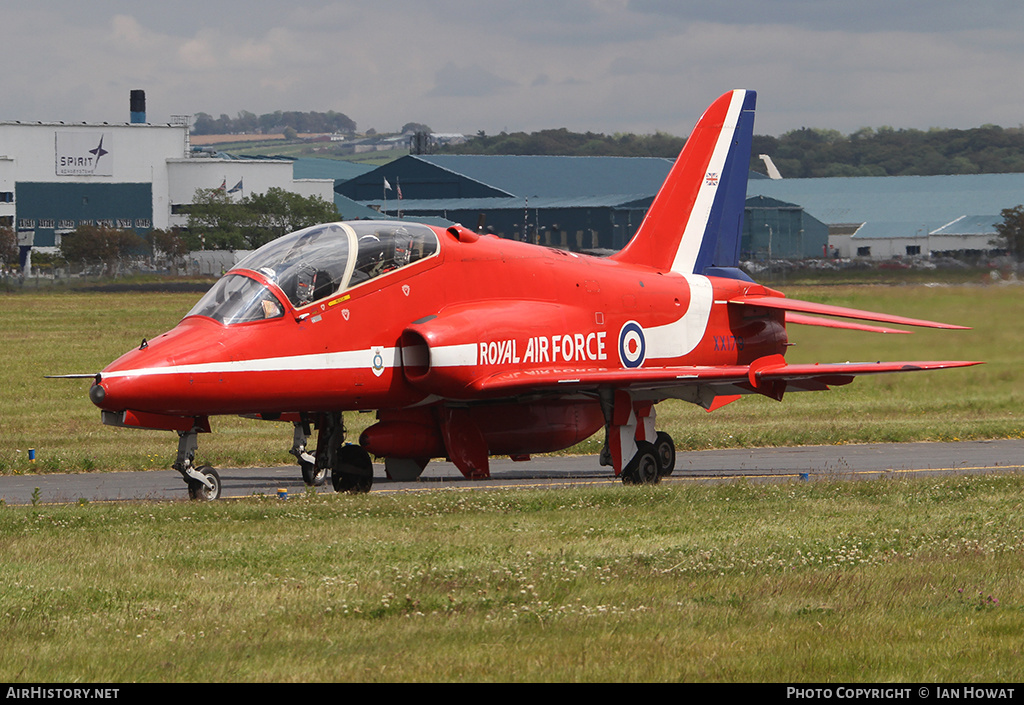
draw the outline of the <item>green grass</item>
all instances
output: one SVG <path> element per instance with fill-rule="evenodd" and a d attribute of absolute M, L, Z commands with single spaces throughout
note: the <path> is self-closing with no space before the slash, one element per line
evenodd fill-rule
<path fill-rule="evenodd" d="M 1018 287 L 982 286 L 907 286 L 787 287 L 789 296 L 972 326 L 970 331 L 917 330 L 913 335 L 884 335 L 791 325 L 789 360 L 797 362 L 867 360 L 964 359 L 985 361 L 985 365 L 965 369 L 862 378 L 826 393 L 789 393 L 781 403 L 762 397 L 746 397 L 711 414 L 684 402 L 668 401 L 658 406 L 658 425 L 672 434 L 681 450 L 731 447 L 1024 437 L 1024 378 L 1019 351 L 1024 348 L 1024 331 L 1015 323 L 1024 319 L 1024 299 Z M 0 473 L 167 468 L 173 459 L 177 441 L 170 432 L 118 429 L 100 425 L 99 413 L 87 398 L 89 380 L 46 380 L 44 374 L 96 372 L 124 352 L 172 327 L 199 297 L 193 293 L 21 293 L 4 297 L 0 317 L 3 394 L 0 398 Z M 229 417 L 213 418 L 214 434 L 200 436 L 199 457 L 203 463 L 224 466 L 290 464 L 291 426 Z M 350 414 L 346 421 L 354 436 L 373 421 L 372 414 Z M 570 452 L 598 452 L 600 434 Z M 28 448 L 37 450 L 37 462 L 28 463 Z"/>
<path fill-rule="evenodd" d="M 279 156 L 297 158 L 309 158 L 332 159 L 376 166 L 388 163 L 409 154 L 409 149 L 407 148 L 342 155 L 323 143 L 291 142 L 280 140 L 270 140 L 263 142 L 241 142 L 216 144 L 218 150 L 241 156 Z"/>
<path fill-rule="evenodd" d="M 313 681 L 545 681 L 1016 682 L 1024 675 L 1020 636 L 1024 627 L 1024 584 L 1019 578 L 1024 542 L 1019 516 L 1024 476 L 860 482 L 590 487 L 558 490 L 436 491 L 421 494 L 305 495 L 284 502 L 264 497 L 202 505 L 184 502 L 0 508 L 0 682 Z"/>

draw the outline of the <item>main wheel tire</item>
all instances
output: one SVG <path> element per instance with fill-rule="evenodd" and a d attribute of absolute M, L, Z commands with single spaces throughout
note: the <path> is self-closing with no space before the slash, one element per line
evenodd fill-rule
<path fill-rule="evenodd" d="M 654 444 L 659 462 L 659 475 L 663 477 L 671 475 L 674 470 L 676 458 L 676 451 L 673 439 L 667 432 L 658 432 Z"/>
<path fill-rule="evenodd" d="M 203 483 L 194 479 L 188 479 L 188 493 L 191 500 L 215 501 L 221 497 L 222 486 L 219 475 L 213 467 L 209 466 L 202 466 L 196 471 L 203 475 L 212 483 L 213 487 L 208 487 Z"/>
<path fill-rule="evenodd" d="M 659 467 L 659 460 L 656 448 L 652 443 L 638 440 L 636 453 L 622 472 L 622 480 L 624 484 L 655 484 L 660 480 Z"/>
<path fill-rule="evenodd" d="M 336 462 L 331 472 L 332 484 L 336 492 L 365 493 L 370 491 L 373 483 L 373 475 L 372 460 L 367 452 L 361 446 L 349 444 L 342 447 L 338 452 Z"/>
<path fill-rule="evenodd" d="M 325 467 L 320 467 L 315 463 L 311 463 L 304 461 L 300 461 L 299 463 L 303 480 L 306 485 L 317 487 L 324 485 L 329 473 L 329 468 Z"/>

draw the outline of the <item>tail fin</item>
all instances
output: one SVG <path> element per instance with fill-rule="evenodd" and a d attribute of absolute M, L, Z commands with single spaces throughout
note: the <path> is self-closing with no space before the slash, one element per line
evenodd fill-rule
<path fill-rule="evenodd" d="M 661 271 L 701 274 L 709 266 L 735 267 L 738 262 L 751 149 L 756 92 L 744 90 L 735 90 L 723 95 L 710 106 L 698 122 L 634 237 L 612 260 L 651 266 Z"/>

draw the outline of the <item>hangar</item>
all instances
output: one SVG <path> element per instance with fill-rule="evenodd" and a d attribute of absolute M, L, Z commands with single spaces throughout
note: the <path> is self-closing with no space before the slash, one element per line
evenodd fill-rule
<path fill-rule="evenodd" d="M 407 217 L 432 216 L 483 228 L 500 236 L 578 251 L 604 252 L 620 250 L 635 233 L 674 161 L 660 158 L 538 156 L 409 155 L 336 186 L 337 193 L 382 212 Z M 797 259 L 820 256 L 828 240 L 828 228 L 798 205 L 777 199 L 754 199 L 747 202 L 741 248 L 744 257 Z M 751 180 L 765 178 L 752 172 Z"/>
<path fill-rule="evenodd" d="M 802 206 L 762 196 L 749 197 L 749 187 L 746 201 L 741 242 L 741 260 L 806 259 L 827 256 L 826 246 L 829 241 L 829 227 L 805 211 Z"/>
<path fill-rule="evenodd" d="M 672 159 L 649 158 L 540 156 L 408 155 L 337 186 L 335 192 L 388 215 L 431 216 L 480 227 L 504 237 L 575 250 L 619 250 L 635 232 L 672 165 Z"/>
<path fill-rule="evenodd" d="M 443 155 L 409 155 L 336 186 L 336 193 L 385 214 L 412 217 L 432 216 L 486 229 L 499 235 L 572 250 L 609 251 L 619 250 L 635 232 L 671 166 L 671 160 L 654 158 Z M 869 259 L 939 255 L 967 257 L 990 254 L 1000 211 L 1024 202 L 1024 174 L 770 179 L 752 172 L 748 187 L 741 249 L 744 259 L 800 259 L 826 256 Z"/>

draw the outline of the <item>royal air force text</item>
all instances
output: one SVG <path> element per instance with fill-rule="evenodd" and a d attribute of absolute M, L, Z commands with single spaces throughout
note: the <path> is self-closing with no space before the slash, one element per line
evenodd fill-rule
<path fill-rule="evenodd" d="M 605 331 L 597 332 L 547 336 L 534 336 L 525 341 L 510 339 L 479 343 L 479 364 L 486 365 L 542 363 L 565 363 L 608 360 Z"/>

